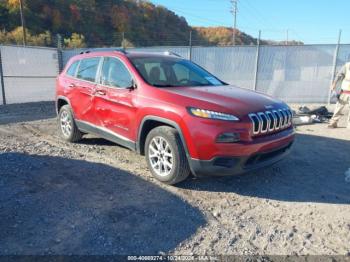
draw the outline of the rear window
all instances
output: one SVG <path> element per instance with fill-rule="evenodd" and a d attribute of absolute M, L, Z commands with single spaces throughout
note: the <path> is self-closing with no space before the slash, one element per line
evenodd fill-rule
<path fill-rule="evenodd" d="M 66 73 L 66 74 L 70 76 L 75 77 L 78 65 L 80 61 L 77 61 L 73 63 L 69 68 Z"/>
<path fill-rule="evenodd" d="M 98 66 L 100 59 L 100 57 L 95 57 L 97 58 L 89 58 L 81 60 L 81 63 L 80 63 L 77 75 L 77 78 L 82 79 L 88 81 L 95 82 Z"/>

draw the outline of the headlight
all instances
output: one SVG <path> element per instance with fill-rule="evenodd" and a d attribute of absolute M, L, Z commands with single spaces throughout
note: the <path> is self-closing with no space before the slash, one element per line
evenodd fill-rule
<path fill-rule="evenodd" d="M 239 118 L 233 115 L 219 112 L 215 112 L 213 111 L 189 107 L 191 108 L 188 108 L 189 113 L 194 116 L 203 118 L 220 120 L 231 121 L 239 121 Z"/>

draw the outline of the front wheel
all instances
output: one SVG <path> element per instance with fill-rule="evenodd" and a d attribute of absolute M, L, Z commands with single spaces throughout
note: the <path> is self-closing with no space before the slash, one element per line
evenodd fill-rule
<path fill-rule="evenodd" d="M 183 144 L 176 129 L 166 126 L 160 126 L 150 131 L 146 139 L 145 148 L 145 152 L 147 163 L 154 177 L 160 181 L 172 185 L 180 182 L 186 179 L 190 175 L 190 170 Z"/>

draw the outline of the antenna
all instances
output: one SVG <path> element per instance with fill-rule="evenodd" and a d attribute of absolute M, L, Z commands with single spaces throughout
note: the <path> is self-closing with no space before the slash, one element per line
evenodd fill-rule
<path fill-rule="evenodd" d="M 165 55 L 171 56 L 182 57 L 180 55 L 174 52 L 169 51 L 165 51 L 164 54 Z"/>

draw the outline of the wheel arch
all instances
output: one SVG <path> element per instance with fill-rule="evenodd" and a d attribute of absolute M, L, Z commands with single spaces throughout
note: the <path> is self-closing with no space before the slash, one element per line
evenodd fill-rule
<path fill-rule="evenodd" d="M 145 152 L 145 144 L 146 138 L 149 132 L 153 129 L 159 126 L 167 126 L 175 128 L 178 132 L 186 153 L 187 158 L 189 158 L 189 153 L 188 148 L 181 129 L 179 125 L 174 121 L 160 117 L 156 116 L 145 116 L 141 122 L 140 127 L 138 133 L 137 145 L 136 146 L 137 152 L 144 156 Z"/>
<path fill-rule="evenodd" d="M 57 116 L 59 112 L 61 107 L 65 105 L 69 105 L 72 111 L 73 117 L 74 115 L 74 113 L 70 102 L 68 98 L 63 96 L 58 96 L 56 100 L 56 110 Z"/>

